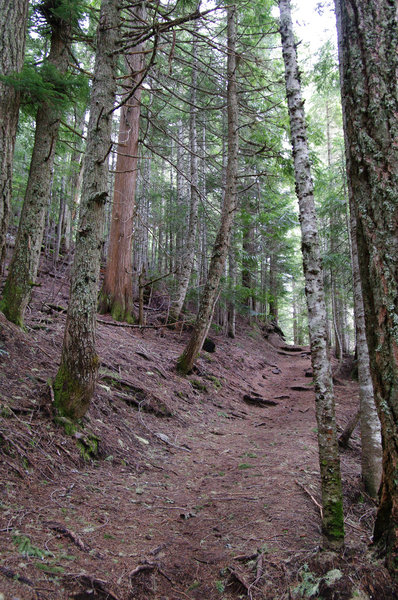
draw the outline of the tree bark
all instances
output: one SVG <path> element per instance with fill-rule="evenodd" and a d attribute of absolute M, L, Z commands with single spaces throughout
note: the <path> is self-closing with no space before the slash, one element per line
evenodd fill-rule
<path fill-rule="evenodd" d="M 197 39 L 194 31 L 192 43 L 192 67 L 191 86 L 190 109 L 190 168 L 191 172 L 190 193 L 190 206 L 189 221 L 187 235 L 185 242 L 185 249 L 182 262 L 180 266 L 175 298 L 171 305 L 169 317 L 170 322 L 177 322 L 184 304 L 189 285 L 192 270 L 195 256 L 195 246 L 197 234 L 198 222 L 199 192 L 198 153 L 197 128 L 197 115 L 198 111 L 197 106 Z"/>
<path fill-rule="evenodd" d="M 36 280 L 44 232 L 46 212 L 52 186 L 54 158 L 62 112 L 59 106 L 43 101 L 39 107 L 36 117 L 35 137 L 27 186 L 14 250 L 0 306 L 6 317 L 19 326 L 23 326 L 25 311 L 30 300 L 32 288 Z M 70 40 L 72 24 L 51 13 L 51 46 L 47 61 L 51 65 L 62 75 L 66 73 L 68 66 Z"/>
<path fill-rule="evenodd" d="M 189 342 L 177 362 L 177 369 L 184 374 L 191 371 L 205 339 L 210 326 L 215 304 L 217 298 L 220 279 L 223 272 L 229 244 L 231 230 L 237 203 L 237 187 L 236 182 L 238 158 L 238 105 L 236 67 L 236 5 L 230 5 L 227 10 L 228 48 L 227 69 L 228 152 L 226 185 L 220 225 L 216 238 L 210 263 L 208 275 L 201 299 L 198 313 Z"/>
<path fill-rule="evenodd" d="M 108 158 L 111 146 L 111 136 L 112 112 L 116 94 L 117 32 L 120 15 L 119 0 L 102 0 L 97 35 L 97 48 L 93 84 L 90 102 L 90 117 L 88 130 L 79 224 L 76 239 L 76 247 L 71 282 L 69 303 L 60 366 L 54 382 L 54 393 L 55 405 L 60 413 L 74 419 L 82 417 L 87 410 L 94 391 L 99 362 L 95 347 L 95 331 L 98 284 L 106 200 L 108 195 Z"/>
<path fill-rule="evenodd" d="M 279 0 L 281 27 L 282 48 L 285 67 L 285 76 L 292 142 L 297 196 L 299 203 L 299 209 L 302 238 L 303 267 L 305 277 L 312 365 L 316 400 L 316 410 L 323 510 L 322 531 L 322 544 L 326 549 L 340 550 L 344 543 L 344 529 L 342 491 L 334 406 L 334 396 L 331 369 L 327 351 L 326 326 L 326 311 L 316 217 L 303 102 L 291 18 L 290 0 Z"/>
<path fill-rule="evenodd" d="M 397 3 L 389 0 L 375 0 L 371 3 L 361 0 L 335 1 L 339 42 L 339 53 L 347 168 L 357 229 L 358 250 L 365 314 L 366 331 L 375 399 L 381 423 L 383 451 L 383 471 L 379 506 L 374 531 L 374 541 L 386 554 L 387 566 L 398 577 L 398 331 L 398 296 L 397 292 L 398 270 L 398 85 L 397 81 L 398 61 L 397 49 L 398 41 Z"/>
<path fill-rule="evenodd" d="M 111 225 L 108 255 L 104 281 L 100 294 L 99 309 L 101 313 L 110 312 L 115 320 L 133 322 L 132 251 L 133 223 L 135 208 L 135 197 L 138 167 L 138 148 L 141 92 L 142 88 L 138 87 L 132 97 L 122 108 L 117 149 L 118 153 L 116 167 Z M 126 63 L 131 75 L 129 87 L 133 89 L 141 79 L 144 62 L 143 45 L 139 45 L 132 49 L 132 54 L 126 56 Z M 141 24 L 144 17 L 142 5 L 133 12 L 138 24 Z"/>
<path fill-rule="evenodd" d="M 353 213 L 351 219 L 351 243 L 354 298 L 354 308 L 356 331 L 356 341 L 358 368 L 358 377 L 360 389 L 360 412 L 362 477 L 366 491 L 372 498 L 376 498 L 380 485 L 382 470 L 382 456 L 380 423 L 377 413 L 374 399 L 373 386 L 370 369 L 368 348 L 366 339 L 364 305 L 363 304 L 356 237 L 356 223 Z"/>
<path fill-rule="evenodd" d="M 11 197 L 13 160 L 19 112 L 20 94 L 16 89 L 0 81 L 0 273 L 4 272 L 4 264 Z M 25 49 L 25 39 L 29 0 L 0 0 L 0 38 L 2 50 L 0 56 L 0 75 L 7 76 L 21 71 L 23 64 Z"/>

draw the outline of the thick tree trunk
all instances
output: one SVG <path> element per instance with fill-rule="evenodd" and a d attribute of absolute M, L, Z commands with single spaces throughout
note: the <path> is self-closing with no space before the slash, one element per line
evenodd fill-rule
<path fill-rule="evenodd" d="M 30 299 L 32 287 L 36 280 L 44 232 L 46 212 L 51 192 L 53 177 L 53 168 L 61 116 L 61 111 L 59 107 L 43 102 L 39 107 L 36 117 L 35 137 L 26 192 L 14 250 L 10 265 L 7 279 L 4 288 L 1 309 L 9 320 L 21 326 L 23 325 L 25 311 Z M 51 46 L 47 61 L 51 65 L 61 74 L 65 74 L 68 66 L 71 25 L 60 18 L 51 17 Z"/>
<path fill-rule="evenodd" d="M 398 45 L 397 3 L 389 0 L 375 0 L 369 3 L 363 0 L 335 1 L 339 39 L 339 51 L 347 165 L 354 211 L 357 222 L 357 240 L 365 313 L 366 330 L 375 398 L 382 428 L 383 468 L 380 502 L 375 525 L 374 540 L 386 553 L 388 567 L 398 576 L 398 295 L 397 291 L 398 271 L 398 57 L 396 49 Z"/>
<path fill-rule="evenodd" d="M 332 377 L 326 342 L 326 311 L 323 287 L 323 275 L 321 265 L 315 208 L 304 111 L 291 16 L 290 0 L 279 0 L 283 57 L 285 64 L 286 87 L 291 129 L 296 185 L 296 192 L 298 197 L 302 238 L 303 264 L 306 286 L 311 354 L 316 400 L 316 411 L 322 492 L 323 514 L 322 528 L 323 538 L 322 543 L 325 548 L 339 550 L 344 545 L 344 527 L 341 480 L 334 407 L 334 399 Z"/>
<path fill-rule="evenodd" d="M 113 203 L 108 255 L 104 281 L 100 294 L 99 309 L 102 313 L 110 312 L 115 320 L 131 322 L 133 318 L 132 255 L 133 221 L 135 209 L 135 199 L 138 165 L 138 149 L 141 93 L 143 88 L 138 87 L 131 99 L 122 108 L 118 138 L 116 171 L 114 187 Z M 130 88 L 134 89 L 141 79 L 144 62 L 143 45 L 138 45 L 126 59 L 127 67 L 131 73 Z M 144 16 L 142 7 L 135 16 L 138 23 L 142 23 Z"/>
<path fill-rule="evenodd" d="M 196 105 L 197 101 L 197 39 L 194 32 L 192 44 L 192 67 L 191 86 L 190 109 L 190 177 L 190 208 L 188 229 L 185 241 L 185 249 L 180 267 L 175 298 L 171 305 L 169 318 L 171 322 L 177 322 L 184 304 L 189 285 L 192 270 L 195 256 L 195 246 L 197 234 L 198 222 L 199 190 L 198 157 L 197 124 L 197 116 L 198 110 Z"/>
<path fill-rule="evenodd" d="M 10 208 L 14 148 L 19 114 L 20 94 L 16 89 L 0 81 L 0 274 L 4 269 L 5 250 Z M 0 63 L 0 75 L 6 76 L 20 72 L 23 65 L 25 46 L 25 39 L 29 0 L 0 0 L 0 40 L 1 44 Z"/>
<path fill-rule="evenodd" d="M 205 339 L 210 326 L 215 304 L 217 298 L 220 279 L 223 272 L 229 244 L 230 235 L 237 203 L 236 183 L 238 155 L 238 105 L 236 71 L 236 6 L 232 5 L 227 8 L 228 46 L 227 73 L 228 84 L 227 91 L 228 119 L 228 156 L 226 186 L 219 230 L 217 234 L 210 263 L 208 277 L 202 294 L 197 318 L 189 341 L 183 353 L 178 360 L 177 367 L 180 372 L 187 373 L 191 371 Z"/>
<path fill-rule="evenodd" d="M 115 99 L 116 87 L 117 43 L 117 29 L 119 22 L 120 0 L 102 0 L 97 36 L 97 49 L 92 90 L 90 102 L 90 117 L 88 130 L 79 224 L 77 233 L 75 255 L 71 281 L 70 296 L 60 366 L 54 382 L 55 405 L 60 413 L 74 419 L 82 417 L 87 410 L 93 394 L 99 362 L 95 347 L 95 331 L 98 285 L 106 199 L 108 195 L 108 159 L 111 142 L 112 111 Z"/>

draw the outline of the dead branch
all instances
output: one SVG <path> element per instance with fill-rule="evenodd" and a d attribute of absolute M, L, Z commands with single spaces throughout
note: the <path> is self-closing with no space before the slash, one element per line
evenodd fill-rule
<path fill-rule="evenodd" d="M 144 325 L 134 324 L 120 323 L 112 322 L 97 318 L 97 322 L 107 325 L 117 327 L 133 328 L 142 329 L 158 329 L 166 327 L 169 328 L 180 324 L 185 322 L 183 321 L 179 321 L 177 322 L 158 325 Z"/>
<path fill-rule="evenodd" d="M 296 480 L 295 479 L 295 483 L 310 497 L 313 502 L 318 508 L 320 512 L 321 519 L 323 519 L 323 508 L 322 506 L 315 498 L 307 488 Z"/>
<path fill-rule="evenodd" d="M 25 577 L 20 575 L 11 569 L 7 567 L 0 566 L 0 573 L 4 575 L 5 577 L 18 581 L 27 585 L 33 588 L 35 584 L 29 579 Z"/>
<path fill-rule="evenodd" d="M 47 522 L 48 527 L 53 530 L 68 538 L 80 549 L 85 552 L 90 552 L 91 548 L 75 533 L 64 526 L 55 522 Z"/>
<path fill-rule="evenodd" d="M 278 403 L 272 400 L 265 399 L 260 396 L 255 395 L 251 396 L 246 394 L 243 398 L 244 401 L 249 404 L 263 407 L 266 406 L 276 406 L 279 404 Z"/>
<path fill-rule="evenodd" d="M 152 571 L 157 567 L 156 563 L 151 563 L 145 560 L 144 562 L 140 564 L 129 574 L 129 578 L 131 579 L 137 575 L 141 572 L 146 571 Z"/>
<path fill-rule="evenodd" d="M 119 600 L 121 599 L 109 590 L 107 582 L 96 578 L 93 576 L 83 573 L 81 574 L 65 574 L 63 578 L 70 581 L 76 581 L 82 585 L 82 587 L 86 587 L 96 591 L 102 592 L 108 600 Z"/>

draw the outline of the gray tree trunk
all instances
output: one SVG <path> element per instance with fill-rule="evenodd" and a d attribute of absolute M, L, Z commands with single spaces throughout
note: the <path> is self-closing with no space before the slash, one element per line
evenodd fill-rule
<path fill-rule="evenodd" d="M 88 130 L 79 224 L 76 239 L 76 247 L 72 273 L 69 303 L 60 366 L 54 382 L 54 393 L 55 405 L 60 413 L 73 419 L 77 419 L 83 416 L 87 410 L 94 391 L 99 362 L 95 346 L 95 330 L 99 274 L 106 201 L 108 196 L 108 159 L 111 143 L 112 112 L 116 91 L 117 37 L 120 14 L 120 0 L 102 0 L 97 35 L 97 49 L 94 70 L 94 76 L 90 102 L 90 117 Z"/>
<path fill-rule="evenodd" d="M 368 348 L 366 339 L 364 305 L 363 304 L 356 237 L 356 222 L 353 213 L 351 219 L 351 244 L 354 293 L 354 307 L 356 330 L 356 339 L 358 370 L 358 376 L 360 388 L 360 406 L 362 478 L 367 492 L 371 497 L 376 498 L 380 485 L 382 470 L 381 430 L 374 399 L 373 386 L 370 370 Z"/>
<path fill-rule="evenodd" d="M 45 226 L 45 218 L 53 180 L 53 167 L 60 123 L 62 113 L 59 107 L 43 101 L 38 110 L 36 117 L 35 137 L 27 186 L 14 250 L 10 265 L 1 303 L 1 309 L 9 320 L 20 326 L 23 325 L 25 311 L 31 296 L 32 287 L 36 280 Z M 47 61 L 51 65 L 61 74 L 65 74 L 68 67 L 71 24 L 53 15 L 51 19 L 51 46 Z"/>
<path fill-rule="evenodd" d="M 210 326 L 215 304 L 217 298 L 220 279 L 223 272 L 229 244 L 231 230 L 237 203 L 237 187 L 236 183 L 238 159 L 238 105 L 236 63 L 236 5 L 230 5 L 227 10 L 228 50 L 227 66 L 228 144 L 228 156 L 226 186 L 219 230 L 217 234 L 210 263 L 208 277 L 202 294 L 198 313 L 189 342 L 178 360 L 177 367 L 180 372 L 187 373 L 191 371 L 205 339 Z"/>
<path fill-rule="evenodd" d="M 306 286 L 311 354 L 316 402 L 316 410 L 323 510 L 322 531 L 322 546 L 332 550 L 340 550 L 344 543 L 344 528 L 342 491 L 334 406 L 334 398 L 331 368 L 327 351 L 326 324 L 326 311 L 316 217 L 304 111 L 291 16 L 290 0 L 279 0 L 282 46 L 285 69 L 285 76 L 295 171 L 296 191 L 298 197 L 302 240 L 303 264 Z"/>
<path fill-rule="evenodd" d="M 374 542 L 386 553 L 387 565 L 397 578 L 398 574 L 398 318 L 398 132 L 398 26 L 397 3 L 389 0 L 351 0 L 347 2 L 335 0 L 338 30 L 340 68 L 348 177 L 352 194 L 352 204 L 357 222 L 357 241 L 365 314 L 366 331 L 375 399 L 381 423 L 383 450 L 383 470 L 379 505 L 374 532 Z"/>
<path fill-rule="evenodd" d="M 180 314 L 183 307 L 188 289 L 195 256 L 195 246 L 197 234 L 198 224 L 199 188 L 198 159 L 197 120 L 197 115 L 198 111 L 197 106 L 197 39 L 194 32 L 192 44 L 192 69 L 191 86 L 190 109 L 190 169 L 191 173 L 190 196 L 190 206 L 189 221 L 187 235 L 185 242 L 185 249 L 180 267 L 175 298 L 171 305 L 169 318 L 171 322 L 175 322 L 179 320 Z"/>
<path fill-rule="evenodd" d="M 0 273 L 3 273 L 8 225 L 10 209 L 14 148 L 19 114 L 20 94 L 16 89 L 0 81 Z M 1 45 L 0 62 L 0 75 L 7 76 L 21 71 L 23 64 L 25 49 L 25 39 L 29 0 L 0 0 L 0 41 Z"/>

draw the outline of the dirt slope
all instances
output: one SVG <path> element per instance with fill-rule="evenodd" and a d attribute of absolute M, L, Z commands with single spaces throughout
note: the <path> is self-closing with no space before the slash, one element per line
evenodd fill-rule
<path fill-rule="evenodd" d="M 50 274 L 44 269 L 27 321 L 27 332 L 21 332 L 0 316 L 0 549 L 0 598 L 8 599 L 116 599 L 122 600 L 237 599 L 279 599 L 304 596 L 319 583 L 317 598 L 325 585 L 320 575 L 337 567 L 343 575 L 341 582 L 321 592 L 323 598 L 351 598 L 354 589 L 362 590 L 363 598 L 394 598 L 394 591 L 382 566 L 369 563 L 367 551 L 375 508 L 361 491 L 359 476 L 359 441 L 356 433 L 350 449 L 341 454 L 346 501 L 347 550 L 341 560 L 326 558 L 323 565 L 315 558 L 320 536 L 319 485 L 314 398 L 310 379 L 304 375 L 311 365 L 307 350 L 291 352 L 276 337 L 277 349 L 266 340 L 258 327 L 241 326 L 236 341 L 214 334 L 216 353 L 203 352 L 195 373 L 183 379 L 174 372 L 175 361 L 185 344 L 187 332 L 117 327 L 105 316 L 98 325 L 98 346 L 103 365 L 98 390 L 83 428 L 65 436 L 63 425 L 54 423 L 49 379 L 55 374 L 66 314 L 50 306 L 66 306 L 67 278 L 63 271 Z M 339 380 L 336 390 L 338 421 L 342 428 L 357 409 L 357 386 L 350 379 Z M 263 407 L 246 402 L 245 396 L 274 402 Z M 149 320 L 160 323 L 160 315 L 152 310 Z"/>

